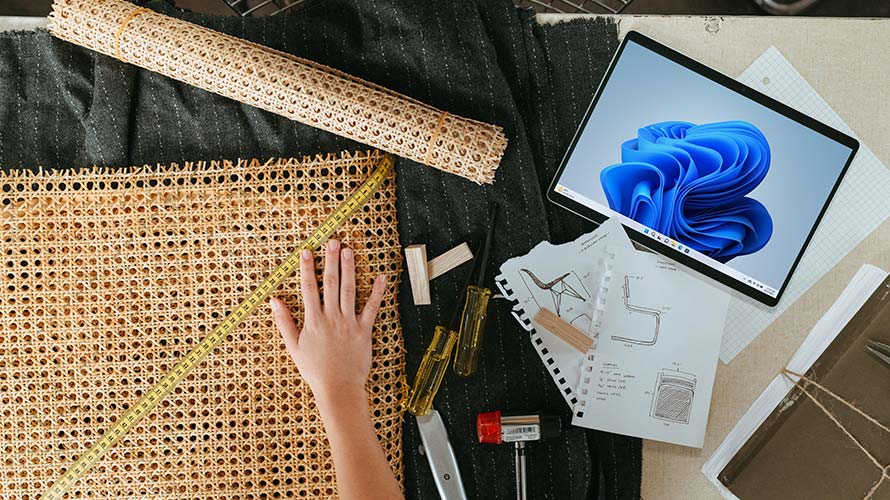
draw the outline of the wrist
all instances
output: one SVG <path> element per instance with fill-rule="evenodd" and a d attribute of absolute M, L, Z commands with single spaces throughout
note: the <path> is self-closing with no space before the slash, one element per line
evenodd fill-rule
<path fill-rule="evenodd" d="M 346 384 L 338 384 L 340 385 L 325 386 L 319 387 L 317 391 L 313 390 L 317 405 L 321 413 L 326 413 L 330 411 L 339 412 L 339 410 L 348 411 L 353 411 L 360 410 L 368 407 L 368 395 L 364 385 Z"/>

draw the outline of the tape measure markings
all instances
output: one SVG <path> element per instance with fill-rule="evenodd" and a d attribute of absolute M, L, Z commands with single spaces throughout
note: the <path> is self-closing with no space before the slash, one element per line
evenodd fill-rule
<path fill-rule="evenodd" d="M 73 463 L 42 496 L 41 500 L 58 500 L 110 449 L 116 444 L 153 409 L 247 317 L 286 279 L 299 267 L 300 252 L 305 249 L 319 249 L 328 238 L 357 212 L 383 183 L 394 163 L 392 156 L 384 155 L 379 165 L 365 182 L 342 203 L 298 246 L 296 250 L 274 269 L 248 297 L 244 300 L 190 352 L 162 377 L 160 381 L 114 422 L 101 438 Z"/>

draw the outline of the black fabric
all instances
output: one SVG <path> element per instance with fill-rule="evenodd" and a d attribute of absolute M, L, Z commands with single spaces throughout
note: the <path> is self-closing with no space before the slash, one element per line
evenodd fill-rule
<path fill-rule="evenodd" d="M 176 11 L 168 2 L 147 2 L 153 9 L 341 69 L 454 113 L 504 126 L 510 142 L 493 186 L 477 186 L 461 178 L 402 159 L 397 164 L 399 228 L 403 245 L 424 242 L 431 256 L 481 235 L 490 203 L 497 200 L 502 206 L 492 253 L 488 286 L 499 263 L 529 250 L 541 240 L 567 241 L 593 226 L 545 201 L 544 193 L 617 44 L 617 27 L 605 20 L 589 20 L 538 27 L 530 11 L 517 10 L 506 0 L 465 0 L 414 2 L 407 0 L 315 0 L 291 15 L 258 19 L 210 17 Z M 217 158 L 288 156 L 365 148 L 358 144 L 171 80 L 52 38 L 46 31 L 0 34 L 0 164 L 4 169 L 96 165 L 111 166 Z M 469 498 L 508 498 L 514 494 L 513 455 L 510 446 L 479 445 L 475 437 L 475 418 L 478 412 L 493 410 L 538 410 L 563 416 L 566 428 L 560 438 L 528 446 L 528 480 L 530 498 L 639 498 L 641 441 L 569 426 L 570 411 L 503 299 L 491 302 L 483 362 L 477 375 L 464 381 L 449 373 L 435 402 L 449 428 Z M 432 283 L 433 305 L 414 307 L 406 275 L 399 294 L 410 381 L 436 325 L 451 316 L 465 272 L 446 274 Z M 413 418 L 406 416 L 404 439 L 405 488 L 408 498 L 428 499 L 437 496 Z"/>

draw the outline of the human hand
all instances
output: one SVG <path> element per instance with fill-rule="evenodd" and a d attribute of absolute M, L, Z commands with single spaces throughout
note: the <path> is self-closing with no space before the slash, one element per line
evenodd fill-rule
<path fill-rule="evenodd" d="M 302 250 L 300 261 L 301 284 L 304 312 L 303 329 L 298 331 L 292 315 L 283 302 L 276 298 L 270 300 L 274 320 L 284 340 L 285 346 L 303 378 L 309 385 L 317 399 L 326 400 L 345 393 L 363 392 L 371 368 L 371 331 L 385 291 L 385 275 L 375 277 L 372 293 L 360 314 L 356 314 L 355 301 L 356 290 L 354 252 L 348 248 L 341 249 L 339 241 L 329 239 L 326 249 L 323 277 L 324 302 L 320 298 L 311 250 Z"/>

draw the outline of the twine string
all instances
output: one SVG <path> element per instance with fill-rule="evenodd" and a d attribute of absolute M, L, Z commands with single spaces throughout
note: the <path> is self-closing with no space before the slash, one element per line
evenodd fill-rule
<path fill-rule="evenodd" d="M 884 481 L 886 479 L 890 479 L 890 465 L 889 465 L 883 469 L 882 475 L 877 482 L 876 481 L 864 498 L 864 500 L 870 500 L 874 494 L 878 489 Z"/>
<path fill-rule="evenodd" d="M 826 415 L 868 458 L 881 472 L 880 477 L 862 499 L 869 500 L 885 480 L 890 480 L 890 464 L 886 465 L 881 464 L 841 422 L 816 397 L 806 390 L 806 385 L 811 385 L 844 405 L 884 431 L 890 434 L 890 428 L 842 398 L 829 389 L 804 375 L 783 367 L 781 374 L 790 381 Z M 801 379 L 806 384 L 800 384 Z M 792 376 L 797 377 L 796 381 Z"/>
<path fill-rule="evenodd" d="M 445 120 L 449 113 L 447 112 L 442 112 L 436 125 L 433 131 L 430 141 L 428 145 L 427 150 L 425 157 L 424 163 L 429 165 L 430 159 L 431 154 L 434 146 L 441 132 L 441 130 Z"/>
<path fill-rule="evenodd" d="M 125 63 L 127 62 L 123 57 L 120 48 L 121 37 L 130 21 L 131 21 L 139 14 L 150 10 L 149 8 L 141 7 L 133 10 L 123 19 L 115 35 L 114 42 L 114 48 L 117 59 Z"/>

